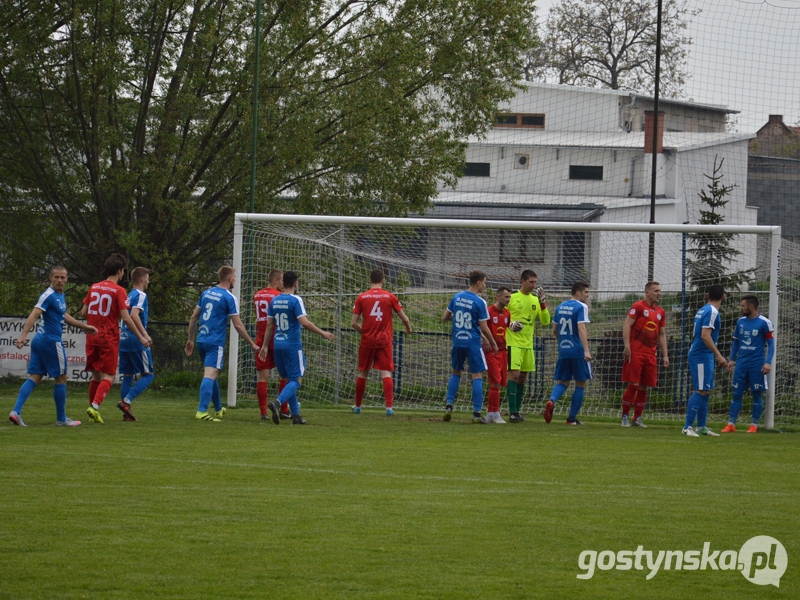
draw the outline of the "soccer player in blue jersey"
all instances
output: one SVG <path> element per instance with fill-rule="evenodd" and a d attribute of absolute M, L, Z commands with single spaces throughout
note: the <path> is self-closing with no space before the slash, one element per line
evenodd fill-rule
<path fill-rule="evenodd" d="M 499 350 L 488 326 L 489 313 L 486 301 L 478 295 L 486 289 L 486 274 L 480 271 L 474 271 L 469 274 L 469 286 L 468 290 L 457 293 L 451 300 L 443 315 L 443 321 L 452 321 L 452 339 L 451 362 L 453 370 L 448 383 L 444 421 L 451 421 L 454 404 L 460 384 L 465 361 L 468 363 L 472 379 L 473 423 L 484 424 L 489 423 L 481 414 L 483 399 L 482 375 L 488 369 L 482 346 L 483 341 L 495 352 Z"/>
<path fill-rule="evenodd" d="M 218 375 L 224 363 L 224 349 L 229 319 L 242 338 L 255 350 L 260 349 L 250 337 L 239 316 L 238 302 L 231 292 L 236 282 L 236 270 L 229 266 L 223 266 L 218 271 L 219 284 L 203 292 L 189 322 L 188 337 L 185 350 L 187 357 L 193 353 L 195 332 L 199 321 L 200 325 L 197 335 L 197 348 L 204 365 L 204 378 L 200 386 L 199 401 L 196 419 L 217 422 L 226 412 L 221 403 Z M 209 404 L 213 401 L 216 415 L 211 416 L 208 412 Z"/>
<path fill-rule="evenodd" d="M 770 372 L 775 355 L 774 329 L 770 320 L 759 314 L 759 302 L 757 296 L 749 295 L 742 298 L 740 308 L 743 316 L 737 321 L 733 334 L 733 342 L 727 369 L 734 373 L 733 398 L 730 407 L 729 420 L 722 433 L 735 432 L 735 424 L 742 406 L 743 396 L 748 386 L 752 394 L 752 420 L 747 433 L 757 433 L 758 424 L 763 408 L 762 392 L 767 389 L 767 377 Z M 767 351 L 765 360 L 765 346 Z"/>
<path fill-rule="evenodd" d="M 589 346 L 587 325 L 590 321 L 587 303 L 589 296 L 589 284 L 584 281 L 577 281 L 572 286 L 570 299 L 562 303 L 556 308 L 553 324 L 553 331 L 558 340 L 559 356 L 556 365 L 554 375 L 555 384 L 544 412 L 544 419 L 547 423 L 551 422 L 555 404 L 567 390 L 571 380 L 575 379 L 575 388 L 572 395 L 567 425 L 584 425 L 576 418 L 584 400 L 586 382 L 592 378 L 591 365 L 592 358 Z"/>
<path fill-rule="evenodd" d="M 66 269 L 59 264 L 51 269 L 49 287 L 39 298 L 24 324 L 21 334 L 15 342 L 16 347 L 21 349 L 25 346 L 27 335 L 41 315 L 42 323 L 30 344 L 30 358 L 28 366 L 29 379 L 22 385 L 14 407 L 9 416 L 9 420 L 15 425 L 26 426 L 21 416 L 23 407 L 29 396 L 45 375 L 55 379 L 54 395 L 57 417 L 57 425 L 68 426 L 78 426 L 82 422 L 70 419 L 66 415 L 66 396 L 67 362 L 66 351 L 62 341 L 63 323 L 85 330 L 89 334 L 96 334 L 98 329 L 78 321 L 66 312 L 66 303 L 63 293 L 68 277 Z"/>
<path fill-rule="evenodd" d="M 274 361 L 280 376 L 288 382 L 275 401 L 268 403 L 275 425 L 280 423 L 278 416 L 281 404 L 288 401 L 292 417 L 292 425 L 303 425 L 307 423 L 300 414 L 296 391 L 300 388 L 305 368 L 305 359 L 302 348 L 301 327 L 313 332 L 332 342 L 335 334 L 322 330 L 308 320 L 302 299 L 296 294 L 298 287 L 298 275 L 291 270 L 283 273 L 283 292 L 272 300 L 267 310 L 268 320 L 264 340 L 259 352 L 260 361 L 265 361 L 269 350 L 269 343 L 274 329 Z"/>
<path fill-rule="evenodd" d="M 138 396 L 151 384 L 154 379 L 153 362 L 151 349 L 143 346 L 138 337 L 131 332 L 127 324 L 123 322 L 120 334 L 119 359 L 119 372 L 122 376 L 121 399 L 117 406 L 123 413 L 123 421 L 137 421 L 131 410 L 131 403 Z M 149 337 L 146 330 L 149 318 L 149 304 L 146 292 L 149 286 L 150 271 L 144 267 L 136 267 L 131 273 L 133 288 L 128 295 L 129 311 L 130 317 L 142 336 Z M 141 374 L 139 380 L 133 385 L 133 379 L 136 374 Z"/>
<path fill-rule="evenodd" d="M 717 343 L 721 326 L 720 307 L 725 298 L 725 293 L 722 285 L 711 285 L 706 293 L 707 304 L 696 313 L 694 322 L 693 339 L 688 355 L 688 362 L 693 382 L 694 392 L 687 404 L 687 408 L 685 426 L 682 431 L 683 435 L 694 437 L 701 435 L 718 437 L 720 435 L 707 428 L 708 401 L 711 393 L 715 386 L 714 377 L 715 360 L 720 365 L 726 365 L 727 361 L 717 348 Z M 693 429 L 695 418 L 697 419 L 697 430 Z"/>

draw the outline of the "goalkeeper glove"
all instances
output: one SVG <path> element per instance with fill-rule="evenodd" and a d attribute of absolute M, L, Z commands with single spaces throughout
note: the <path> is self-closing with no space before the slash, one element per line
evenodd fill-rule
<path fill-rule="evenodd" d="M 536 287 L 536 293 L 540 303 L 540 305 L 542 309 L 546 309 L 546 295 L 544 290 L 542 287 L 538 287 L 537 289 Z"/>
<path fill-rule="evenodd" d="M 524 326 L 523 322 L 521 321 L 514 321 L 510 323 L 510 327 L 513 332 L 518 332 L 522 330 Z"/>

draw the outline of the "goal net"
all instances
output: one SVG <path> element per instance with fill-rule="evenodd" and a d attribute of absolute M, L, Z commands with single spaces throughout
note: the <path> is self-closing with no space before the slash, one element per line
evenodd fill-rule
<path fill-rule="evenodd" d="M 468 272 L 479 269 L 488 275 L 485 298 L 491 305 L 501 284 L 518 290 L 521 270 L 533 269 L 546 293 L 551 315 L 558 303 L 568 298 L 572 282 L 583 279 L 591 284 L 589 336 L 595 377 L 588 385 L 582 415 L 619 416 L 622 396 L 622 324 L 632 303 L 643 298 L 652 232 L 654 248 L 653 278 L 662 284 L 662 305 L 667 314 L 669 367 L 659 366 L 659 386 L 649 394 L 647 417 L 680 419 L 692 390 L 687 361 L 695 311 L 705 303 L 705 290 L 713 283 L 740 282 L 723 305 L 720 350 L 728 357 L 733 326 L 739 315 L 739 298 L 746 292 L 759 296 L 761 313 L 772 319 L 778 333 L 776 369 L 772 370 L 764 420 L 769 428 L 776 422 L 796 422 L 798 413 L 794 398 L 796 337 L 778 316 L 780 227 L 751 226 L 647 225 L 626 223 L 540 222 L 237 214 L 234 241 L 234 264 L 240 274 L 235 292 L 240 297 L 242 321 L 255 334 L 254 292 L 266 286 L 270 269 L 293 270 L 299 274 L 299 290 L 312 323 L 335 334 L 335 343 L 304 331 L 303 342 L 307 365 L 299 398 L 302 404 L 352 405 L 354 397 L 359 335 L 349 326 L 355 298 L 369 287 L 369 272 L 378 267 L 386 274 L 385 287 L 399 297 L 415 331 L 408 336 L 396 317 L 393 340 L 395 407 L 442 410 L 450 372 L 451 324 L 441 320 L 450 297 L 467 287 Z M 558 352 L 551 326 L 537 324 L 534 341 L 537 368 L 526 385 L 522 413 L 541 413 L 552 389 L 554 367 Z M 228 405 L 254 401 L 256 385 L 255 355 L 231 328 Z M 711 418 L 724 419 L 731 399 L 731 376 L 720 367 L 710 403 Z M 364 406 L 383 406 L 382 384 L 376 372 L 369 377 Z M 456 410 L 472 410 L 466 371 Z M 731 251 L 724 256 L 702 251 L 721 243 Z M 270 398 L 277 394 L 277 372 L 270 384 Z M 557 404 L 557 411 L 568 409 L 569 401 Z M 749 408 L 749 397 L 746 393 L 742 417 Z"/>

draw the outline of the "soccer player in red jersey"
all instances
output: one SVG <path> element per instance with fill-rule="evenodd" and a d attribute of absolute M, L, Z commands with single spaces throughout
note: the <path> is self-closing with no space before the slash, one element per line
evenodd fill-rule
<path fill-rule="evenodd" d="M 484 342 L 484 352 L 486 357 L 488 378 L 490 383 L 486 421 L 490 423 L 506 424 L 500 414 L 500 388 L 507 385 L 508 366 L 505 335 L 505 331 L 510 322 L 510 313 L 507 307 L 510 301 L 511 289 L 505 286 L 500 286 L 496 293 L 496 302 L 488 307 L 489 320 L 488 325 L 498 348 L 498 352 L 492 352 L 490 347 Z"/>
<path fill-rule="evenodd" d="M 405 327 L 406 334 L 412 333 L 411 324 L 396 296 L 383 289 L 384 274 L 379 268 L 370 273 L 370 289 L 359 295 L 354 304 L 351 325 L 361 336 L 358 359 L 354 413 L 360 413 L 368 375 L 371 368 L 379 370 L 382 381 L 386 407 L 386 415 L 393 416 L 393 386 L 392 373 L 394 369 L 393 354 L 393 311 L 397 313 Z"/>
<path fill-rule="evenodd" d="M 669 366 L 666 333 L 666 313 L 659 305 L 661 297 L 661 288 L 659 282 L 649 281 L 645 287 L 645 299 L 633 304 L 623 325 L 623 339 L 624 343 L 622 381 L 628 384 L 622 399 L 622 427 L 630 427 L 629 414 L 631 405 L 635 403 L 633 426 L 646 427 L 641 419 L 647 398 L 647 387 L 657 387 L 658 371 L 656 348 L 661 347 L 663 367 Z"/>
<path fill-rule="evenodd" d="M 274 268 L 268 275 L 268 287 L 257 292 L 254 296 L 257 326 L 256 344 L 260 347 L 263 343 L 268 320 L 267 312 L 269 305 L 274 298 L 283 292 L 283 271 Z M 274 332 L 269 342 L 267 357 L 263 362 L 257 352 L 256 357 L 257 381 L 257 396 L 262 420 L 270 420 L 267 413 L 268 403 L 268 383 L 271 370 L 275 368 L 274 355 Z M 272 419 L 278 425 L 280 419 L 292 419 L 287 402 L 279 408 L 269 405 L 273 412 Z M 279 394 L 287 383 L 285 379 L 280 378 Z"/>
<path fill-rule="evenodd" d="M 92 371 L 92 376 L 89 389 L 90 405 L 87 410 L 89 417 L 97 423 L 104 423 L 98 409 L 110 390 L 116 374 L 118 361 L 120 334 L 119 322 L 121 318 L 130 331 L 134 333 L 145 348 L 151 347 L 152 341 L 148 335 L 142 333 L 129 315 L 129 306 L 125 289 L 118 285 L 127 267 L 127 260 L 121 254 L 112 254 L 104 263 L 103 271 L 106 279 L 91 286 L 83 302 L 82 315 L 86 320 L 87 324 L 96 328 L 98 333 L 86 338 L 86 371 Z"/>

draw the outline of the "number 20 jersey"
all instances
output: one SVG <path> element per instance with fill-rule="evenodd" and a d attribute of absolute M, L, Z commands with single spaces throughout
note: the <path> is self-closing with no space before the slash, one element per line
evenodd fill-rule
<path fill-rule="evenodd" d="M 392 345 L 393 327 L 393 313 L 402 310 L 402 305 L 394 294 L 382 289 L 370 289 L 358 296 L 354 304 L 352 313 L 362 315 L 362 327 L 361 346 L 368 348 L 380 348 Z"/>
<path fill-rule="evenodd" d="M 87 336 L 86 343 L 90 346 L 101 346 L 106 344 L 115 346 L 119 345 L 120 332 L 119 323 L 121 311 L 129 308 L 127 294 L 124 288 L 109 280 L 104 280 L 91 286 L 83 302 L 87 307 L 87 324 L 97 328 L 98 334 Z"/>

